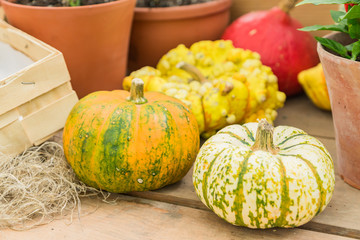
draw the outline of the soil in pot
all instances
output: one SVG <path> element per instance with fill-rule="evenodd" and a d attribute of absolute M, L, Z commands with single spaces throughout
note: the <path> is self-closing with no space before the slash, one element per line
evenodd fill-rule
<path fill-rule="evenodd" d="M 68 6 L 70 5 L 70 1 L 58 0 L 17 0 L 15 1 L 11 1 L 11 2 L 24 5 L 33 6 L 50 6 L 57 7 Z M 81 0 L 80 3 L 81 6 L 86 5 L 90 5 L 104 3 L 113 1 L 115 0 Z"/>
<path fill-rule="evenodd" d="M 214 0 L 137 0 L 136 7 L 145 7 L 149 8 L 158 7 L 166 7 L 181 6 L 195 4 L 213 1 Z"/>

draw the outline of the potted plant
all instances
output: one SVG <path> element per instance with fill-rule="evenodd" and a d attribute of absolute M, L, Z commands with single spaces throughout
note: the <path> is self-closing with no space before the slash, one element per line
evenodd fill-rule
<path fill-rule="evenodd" d="M 193 43 L 202 40 L 215 40 L 220 38 L 230 20 L 230 12 L 231 0 L 137 0 L 135 10 L 130 42 L 129 59 L 129 71 L 133 71 L 145 66 L 155 66 L 162 56 L 170 50 L 174 48 L 179 44 L 184 44 L 188 47 Z"/>
<path fill-rule="evenodd" d="M 135 0 L 16 0 L 1 0 L 8 22 L 17 28 L 45 42 L 61 51 L 63 54 L 69 70 L 73 87 L 80 98 L 93 91 L 102 90 L 109 90 L 121 88 L 122 84 L 122 80 L 126 74 L 129 40 L 135 4 Z"/>
<path fill-rule="evenodd" d="M 325 30 L 331 30 L 336 32 L 325 36 L 324 38 L 316 37 L 318 41 L 318 52 L 323 68 L 328 88 L 335 130 L 338 166 L 341 177 L 350 185 L 360 189 L 360 90 L 360 6 L 355 4 L 359 4 L 360 0 L 306 0 L 299 3 L 298 5 L 310 3 L 317 5 L 322 4 L 346 4 L 346 11 L 331 11 L 331 15 L 335 22 L 335 25 L 328 25 L 324 26 L 318 25 L 306 27 L 302 29 L 306 31 Z"/>

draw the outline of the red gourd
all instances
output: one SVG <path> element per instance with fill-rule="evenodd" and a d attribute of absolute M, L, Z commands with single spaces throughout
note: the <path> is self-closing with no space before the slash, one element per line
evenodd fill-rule
<path fill-rule="evenodd" d="M 349 7 L 356 5 L 357 4 L 345 4 L 345 9 L 347 13 L 349 9 Z"/>
<path fill-rule="evenodd" d="M 319 61 L 318 55 L 316 49 L 316 41 L 310 33 L 297 30 L 303 26 L 295 19 L 290 16 L 289 12 L 296 4 L 297 0 L 288 0 L 279 4 L 279 6 L 265 11 L 259 11 L 251 12 L 240 17 L 230 24 L 223 34 L 222 39 L 232 40 L 235 47 L 247 49 L 257 52 L 261 55 L 261 60 L 263 64 L 271 67 L 274 73 L 278 78 L 279 90 L 284 92 L 288 96 L 294 95 L 300 92 L 302 89 L 297 79 L 297 75 L 301 71 L 317 65 Z"/>

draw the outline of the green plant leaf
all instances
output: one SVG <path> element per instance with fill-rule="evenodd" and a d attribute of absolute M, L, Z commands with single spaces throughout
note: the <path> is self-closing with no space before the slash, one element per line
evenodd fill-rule
<path fill-rule="evenodd" d="M 340 22 L 342 17 L 346 14 L 345 12 L 341 11 L 330 10 L 330 13 L 333 20 L 337 23 L 339 23 Z"/>
<path fill-rule="evenodd" d="M 356 19 L 360 18 L 360 5 L 354 5 L 356 6 L 352 6 L 348 12 L 343 16 L 340 19 L 340 20 L 345 19 Z"/>
<path fill-rule="evenodd" d="M 345 46 L 345 48 L 346 48 L 348 52 L 352 52 L 353 46 L 354 43 L 352 43 Z"/>
<path fill-rule="evenodd" d="M 345 58 L 349 59 L 351 58 L 347 51 L 347 49 L 341 44 L 333 40 L 326 38 L 316 37 L 314 38 L 324 46 L 337 53 L 341 56 Z"/>
<path fill-rule="evenodd" d="M 353 3 L 357 4 L 360 3 L 360 0 L 328 0 L 305 0 L 301 2 L 295 5 L 297 6 L 307 4 L 321 5 L 322 4 L 340 4 Z"/>
<path fill-rule="evenodd" d="M 357 58 L 360 54 L 360 40 L 356 42 L 353 45 L 352 51 L 352 55 L 351 60 L 357 61 L 356 60 Z"/>
<path fill-rule="evenodd" d="M 339 24 L 346 25 L 347 27 L 348 23 L 348 20 L 346 19 L 342 19 L 339 23 Z"/>
<path fill-rule="evenodd" d="M 298 30 L 305 31 L 313 31 L 324 30 L 337 31 L 341 32 L 348 33 L 347 26 L 342 24 L 338 24 L 336 25 L 317 25 L 309 26 L 298 29 Z"/>
<path fill-rule="evenodd" d="M 69 0 L 69 4 L 71 7 L 80 6 L 81 2 L 80 4 L 80 0 Z"/>
<path fill-rule="evenodd" d="M 351 38 L 356 39 L 360 39 L 360 19 L 349 19 L 348 22 L 348 29 L 349 27 L 348 31 Z"/>

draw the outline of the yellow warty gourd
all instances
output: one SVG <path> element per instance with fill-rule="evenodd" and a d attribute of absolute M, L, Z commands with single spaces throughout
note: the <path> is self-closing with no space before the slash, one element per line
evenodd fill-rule
<path fill-rule="evenodd" d="M 316 106 L 321 109 L 331 111 L 330 101 L 328 93 L 327 87 L 323 70 L 321 63 L 316 66 L 312 68 L 302 71 L 298 75 L 298 81 L 302 86 L 306 94 L 314 104 Z"/>
<path fill-rule="evenodd" d="M 132 78 L 141 78 L 145 83 L 144 91 L 160 91 L 183 101 L 192 111 L 196 117 L 202 137 L 208 137 L 212 135 L 218 130 L 230 124 L 250 122 L 259 119 L 266 118 L 269 122 L 273 122 L 277 115 L 276 110 L 284 105 L 286 97 L 283 92 L 278 91 L 277 77 L 272 72 L 269 67 L 262 65 L 259 54 L 251 51 L 235 48 L 231 41 L 220 40 L 216 41 L 202 41 L 195 43 L 189 48 L 181 45 L 171 50 L 160 59 L 156 69 L 151 67 L 145 67 L 133 72 L 123 80 L 123 89 L 129 90 Z"/>

